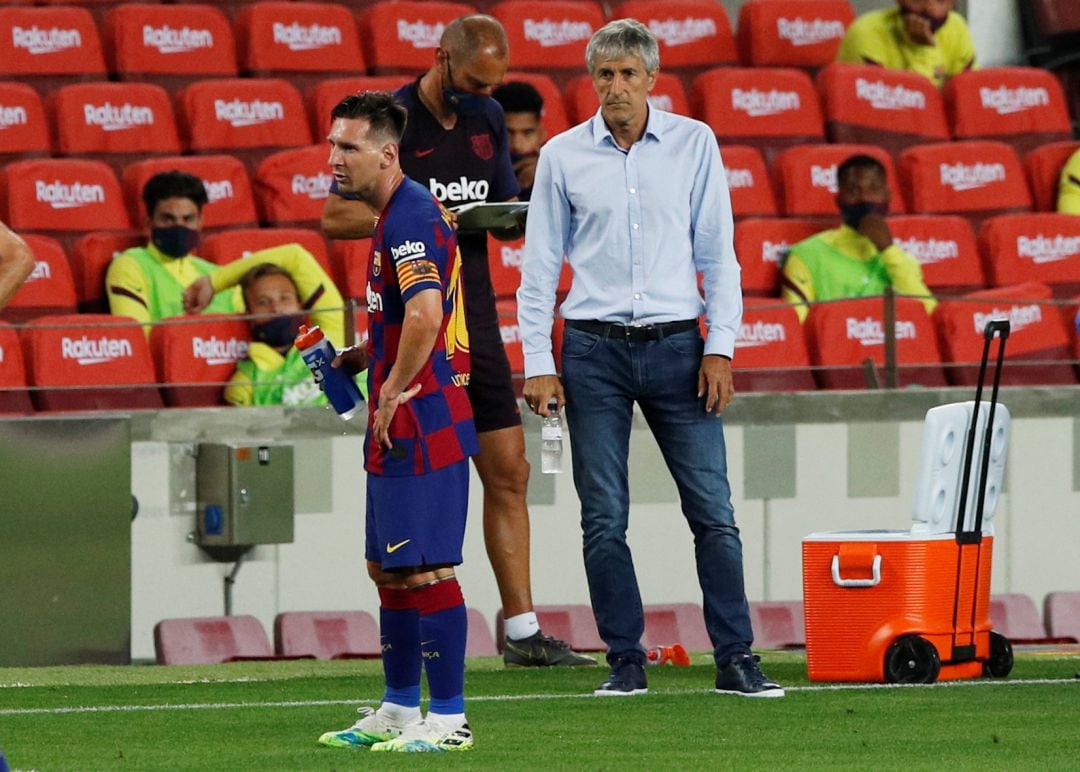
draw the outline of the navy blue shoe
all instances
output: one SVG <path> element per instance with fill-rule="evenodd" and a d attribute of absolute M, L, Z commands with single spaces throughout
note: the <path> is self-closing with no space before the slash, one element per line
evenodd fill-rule
<path fill-rule="evenodd" d="M 731 694 L 748 697 L 782 697 L 786 694 L 781 686 L 765 676 L 759 667 L 760 657 L 749 653 L 739 653 L 732 656 L 724 667 L 718 669 L 716 680 L 716 693 Z"/>
<path fill-rule="evenodd" d="M 632 656 L 617 657 L 613 660 L 609 676 L 593 693 L 598 696 L 627 696 L 647 694 L 647 681 L 644 667 L 642 663 Z"/>

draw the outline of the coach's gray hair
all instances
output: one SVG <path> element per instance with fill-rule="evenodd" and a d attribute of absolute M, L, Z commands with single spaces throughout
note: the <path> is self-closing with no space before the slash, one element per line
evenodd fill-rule
<path fill-rule="evenodd" d="M 593 73 L 597 62 L 637 55 L 641 57 L 647 72 L 654 73 L 659 69 L 659 50 L 656 37 L 647 27 L 635 19 L 618 19 L 610 22 L 593 34 L 586 48 L 586 62 L 589 73 Z"/>

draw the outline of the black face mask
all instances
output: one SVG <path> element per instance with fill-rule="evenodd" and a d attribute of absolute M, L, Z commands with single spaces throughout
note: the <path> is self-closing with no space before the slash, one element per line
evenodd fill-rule
<path fill-rule="evenodd" d="M 299 328 L 304 322 L 304 317 L 300 315 L 281 315 L 262 322 L 253 323 L 251 330 L 253 339 L 266 344 L 274 348 L 281 348 L 292 344 L 299 332 Z"/>
<path fill-rule="evenodd" d="M 888 204 L 876 202 L 863 202 L 856 204 L 852 204 L 840 206 L 840 210 L 843 222 L 851 228 L 857 229 L 860 222 L 865 216 L 871 213 L 875 213 L 885 216 L 888 211 Z"/>
<path fill-rule="evenodd" d="M 180 225 L 165 227 L 156 227 L 151 229 L 151 241 L 156 248 L 166 255 L 175 258 L 180 258 L 189 254 L 198 245 L 200 237 L 199 231 Z"/>
<path fill-rule="evenodd" d="M 476 94 L 460 90 L 454 87 L 449 62 L 447 60 L 447 79 L 449 84 L 442 89 L 443 101 L 458 115 L 465 117 L 475 117 L 483 115 L 487 106 L 487 101 L 491 98 L 482 94 Z"/>

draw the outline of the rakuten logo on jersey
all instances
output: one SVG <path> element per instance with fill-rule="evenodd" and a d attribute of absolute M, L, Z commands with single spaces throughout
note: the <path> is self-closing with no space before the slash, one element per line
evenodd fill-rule
<path fill-rule="evenodd" d="M 523 258 L 523 248 L 516 248 L 504 245 L 500 245 L 500 255 L 501 263 L 503 267 L 515 268 L 520 270 Z"/>
<path fill-rule="evenodd" d="M 291 191 L 293 195 L 303 196 L 313 200 L 321 200 L 327 198 L 333 179 L 331 175 L 320 172 L 313 176 L 307 176 L 299 174 L 292 176 Z"/>
<path fill-rule="evenodd" d="M 960 192 L 979 188 L 993 183 L 1005 181 L 1006 173 L 1003 163 L 988 163 L 965 164 L 961 162 L 956 164 L 941 163 L 939 168 L 941 184 Z"/>
<path fill-rule="evenodd" d="M 755 184 L 753 173 L 748 169 L 736 169 L 729 167 L 725 167 L 726 176 L 729 189 L 744 189 L 753 188 Z"/>
<path fill-rule="evenodd" d="M 539 43 L 541 47 L 554 47 L 573 44 L 588 40 L 593 35 L 593 28 L 588 22 L 567 20 L 555 21 L 546 18 L 539 21 L 531 19 L 525 19 L 523 23 L 524 39 Z"/>
<path fill-rule="evenodd" d="M 272 26 L 272 39 L 275 44 L 284 45 L 291 51 L 298 52 L 342 45 L 342 33 L 340 28 L 336 26 L 327 26 L 316 23 L 304 26 L 297 22 L 290 24 L 275 22 Z"/>
<path fill-rule="evenodd" d="M 956 241 L 936 239 L 932 237 L 928 239 L 913 238 L 907 240 L 899 239 L 895 243 L 904 251 L 914 256 L 920 264 L 926 265 L 959 258 L 959 246 Z"/>
<path fill-rule="evenodd" d="M 35 182 L 36 200 L 40 203 L 45 203 L 55 209 L 66 209 L 105 203 L 105 192 L 103 186 L 96 184 L 86 184 L 79 182 L 68 184 L 57 180 L 51 183 L 40 180 Z"/>
<path fill-rule="evenodd" d="M 234 188 L 230 179 L 213 181 L 204 179 L 203 182 L 208 198 L 208 203 L 214 203 L 226 199 L 234 198 Z"/>
<path fill-rule="evenodd" d="M 196 336 L 192 338 L 192 358 L 203 360 L 208 366 L 220 365 L 234 363 L 246 357 L 249 346 L 248 341 L 235 338 L 221 339 L 215 336 L 204 338 Z"/>
<path fill-rule="evenodd" d="M 79 365 L 90 365 L 104 363 L 123 358 L 129 358 L 133 356 L 133 351 L 131 341 L 125 338 L 118 339 L 104 336 L 94 339 L 84 335 L 80 338 L 72 338 L 65 336 L 61 339 L 61 359 L 75 359 Z"/>
<path fill-rule="evenodd" d="M 976 335 L 983 336 L 986 325 L 991 321 L 1006 319 L 1010 322 L 1011 332 L 1015 334 L 1025 327 L 1042 321 L 1042 308 L 1036 304 L 1022 306 L 1014 305 L 1009 310 L 1003 310 L 996 307 L 987 313 L 975 312 L 972 318 Z"/>
<path fill-rule="evenodd" d="M 785 240 L 774 242 L 765 239 L 762 243 L 762 249 L 761 256 L 762 262 L 776 264 L 778 267 L 783 262 L 790 250 L 792 245 Z"/>
<path fill-rule="evenodd" d="M 102 105 L 84 104 L 84 119 L 87 126 L 98 127 L 107 132 L 121 131 L 153 125 L 155 121 L 154 111 L 149 107 L 125 103 L 121 105 L 115 105 L 110 102 L 106 102 Z"/>
<path fill-rule="evenodd" d="M 998 115 L 1008 115 L 1050 105 L 1050 99 L 1048 91 L 1042 87 L 1033 88 L 1025 87 L 1009 88 L 1004 85 L 997 88 L 982 87 L 979 91 L 981 104 L 984 109 L 995 111 Z"/>
<path fill-rule="evenodd" d="M 856 80 L 856 95 L 857 99 L 867 102 L 872 108 L 880 110 L 905 110 L 909 109 L 926 110 L 926 98 L 923 92 L 907 88 L 902 85 L 891 86 L 882 81 L 868 81 L 861 77 Z"/>
<path fill-rule="evenodd" d="M 400 245 L 395 247 L 391 247 L 391 254 L 392 258 L 395 262 L 401 260 L 422 258 L 426 257 L 426 247 L 424 243 L 420 241 L 415 241 L 407 240 Z"/>
<path fill-rule="evenodd" d="M 786 331 L 783 325 L 778 323 L 769 323 L 759 320 L 753 323 L 742 323 L 735 343 L 735 348 L 742 348 L 761 347 L 786 341 Z"/>
<path fill-rule="evenodd" d="M 18 105 L 10 106 L 0 105 L 0 131 L 19 126 L 24 126 L 28 124 L 28 114 L 24 106 Z"/>
<path fill-rule="evenodd" d="M 214 101 L 215 118 L 219 121 L 228 123 L 235 128 L 241 128 L 284 119 L 284 108 L 282 103 L 277 101 L 269 102 L 257 99 L 249 101 L 244 101 L 237 98 L 229 101 L 219 99 Z"/>
<path fill-rule="evenodd" d="M 156 27 L 147 24 L 143 26 L 143 47 L 152 48 L 164 55 L 187 53 L 201 49 L 211 49 L 214 45 L 214 40 L 212 32 L 206 29 L 193 29 L 188 27 L 174 28 L 166 24 L 160 27 Z"/>
<path fill-rule="evenodd" d="M 843 39 L 845 32 L 843 21 L 817 18 L 807 20 L 802 18 L 788 19 L 782 17 L 777 19 L 777 33 L 779 38 L 788 41 L 794 46 L 799 47 L 818 44 L 835 39 Z"/>
<path fill-rule="evenodd" d="M 837 181 L 837 163 L 830 166 L 822 166 L 814 164 L 810 167 L 811 186 L 815 188 L 823 188 L 834 194 L 838 191 Z"/>
<path fill-rule="evenodd" d="M 800 109 L 801 103 L 798 93 L 781 91 L 774 89 L 766 92 L 755 88 L 748 90 L 736 88 L 731 91 L 732 109 L 743 111 L 751 117 L 764 117 Z"/>
<path fill-rule="evenodd" d="M 1030 259 L 1036 264 L 1042 264 L 1056 262 L 1073 258 L 1080 254 L 1080 236 L 1067 236 L 1059 234 L 1050 237 L 1041 233 L 1035 236 L 1017 236 L 1017 252 L 1020 257 Z"/>
<path fill-rule="evenodd" d="M 375 293 L 369 281 L 366 287 L 366 298 L 368 306 L 368 312 L 374 314 L 372 313 L 382 312 L 383 308 L 382 299 L 381 295 Z"/>
<path fill-rule="evenodd" d="M 421 20 L 411 23 L 399 18 L 396 25 L 398 40 L 409 43 L 416 49 L 437 48 L 446 24 L 440 22 L 433 25 L 425 23 Z"/>
<path fill-rule="evenodd" d="M 462 175 L 457 181 L 444 184 L 434 178 L 429 178 L 429 191 L 442 203 L 455 202 L 486 201 L 489 190 L 489 184 L 487 180 L 471 180 Z"/>
<path fill-rule="evenodd" d="M 846 320 L 846 336 L 848 340 L 858 340 L 862 346 L 876 346 L 884 344 L 885 336 L 884 326 L 881 321 L 869 316 L 863 319 L 857 319 L 849 317 Z M 895 324 L 895 334 L 897 340 L 915 340 L 917 336 L 916 328 L 914 322 L 898 320 Z"/>
<path fill-rule="evenodd" d="M 44 29 L 34 25 L 28 29 L 17 26 L 12 26 L 12 41 L 15 49 L 24 49 L 32 55 L 41 55 L 57 53 L 70 49 L 81 48 L 82 44 L 80 31 L 76 29 L 63 29 L 56 27 Z"/>
<path fill-rule="evenodd" d="M 664 20 L 650 19 L 647 23 L 648 28 L 664 45 L 670 47 L 691 44 L 703 39 L 717 36 L 718 32 L 714 18 L 687 18 L 681 19 L 669 18 Z"/>

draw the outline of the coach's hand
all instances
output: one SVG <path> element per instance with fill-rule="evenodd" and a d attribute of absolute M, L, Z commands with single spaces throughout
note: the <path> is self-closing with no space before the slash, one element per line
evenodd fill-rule
<path fill-rule="evenodd" d="M 705 411 L 719 415 L 729 405 L 735 393 L 732 376 L 730 359 L 720 355 L 704 355 L 700 366 L 698 381 L 698 398 L 705 397 Z"/>
<path fill-rule="evenodd" d="M 549 413 L 548 405 L 554 398 L 560 410 L 566 403 L 563 386 L 558 376 L 554 375 L 533 376 L 526 380 L 524 388 L 524 398 L 528 406 L 533 413 L 546 417 Z"/>

